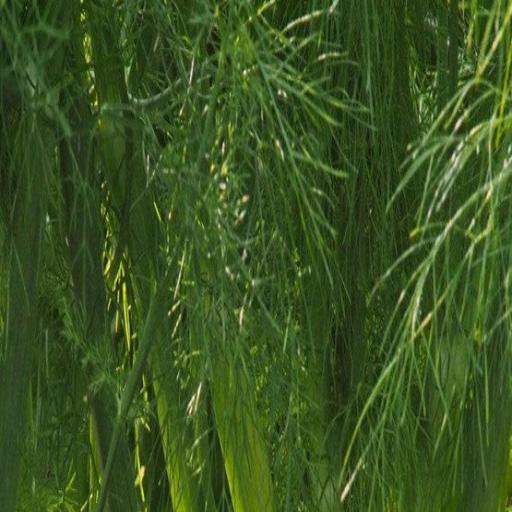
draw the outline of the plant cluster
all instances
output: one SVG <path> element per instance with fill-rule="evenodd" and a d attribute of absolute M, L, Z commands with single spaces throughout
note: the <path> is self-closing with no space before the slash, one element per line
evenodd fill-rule
<path fill-rule="evenodd" d="M 500 0 L 0 0 L 0 510 L 5 511 L 337 512 L 348 511 L 494 512 L 505 508 L 509 490 L 509 442 L 512 424 L 511 352 L 512 264 L 512 3 Z"/>

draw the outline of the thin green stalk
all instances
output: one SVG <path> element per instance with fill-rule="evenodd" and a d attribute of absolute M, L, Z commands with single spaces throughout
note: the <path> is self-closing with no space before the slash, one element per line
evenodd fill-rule
<path fill-rule="evenodd" d="M 122 115 L 118 123 L 107 111 L 102 114 L 102 123 L 100 127 L 100 145 L 106 165 L 107 179 L 121 229 L 119 244 L 121 250 L 128 249 L 129 260 L 135 276 L 134 283 L 140 294 L 138 313 L 144 319 L 151 292 L 151 283 L 154 278 L 161 283 L 163 276 L 156 272 L 163 262 L 158 256 L 158 231 L 159 227 L 151 197 L 151 191 L 147 186 L 143 160 L 140 150 L 141 146 L 140 135 L 135 120 L 130 114 Z M 182 438 L 187 439 L 187 426 L 181 427 L 183 420 L 179 412 L 184 410 L 179 403 L 176 376 L 158 357 L 160 348 L 156 348 L 155 357 L 150 357 L 153 384 L 155 392 L 159 422 L 173 507 L 178 511 L 188 512 L 197 510 L 200 493 L 186 458 L 186 450 Z M 88 2 L 95 70 L 95 84 L 101 107 L 119 107 L 128 104 L 128 96 L 119 55 L 109 57 L 112 47 L 116 48 L 116 23 L 111 8 L 105 17 L 96 2 Z M 106 488 L 104 483 L 99 500 L 105 499 Z M 162 327 L 154 335 L 158 337 L 167 332 Z M 164 340 L 158 340 L 157 347 Z M 104 504 L 100 501 L 99 507 Z"/>
<path fill-rule="evenodd" d="M 92 139 L 90 134 L 80 135 L 79 126 L 92 126 L 92 118 L 84 89 L 82 42 L 80 38 L 70 42 L 68 60 L 70 71 L 76 78 L 74 85 L 64 89 L 61 95 L 62 106 L 68 114 L 68 122 L 74 137 L 63 137 L 60 146 L 60 160 L 65 212 L 65 231 L 68 242 L 68 251 L 76 303 L 75 316 L 77 320 L 76 332 L 80 334 L 79 344 L 87 358 L 88 352 L 102 354 L 109 348 L 109 332 L 106 312 L 106 292 L 101 261 L 103 238 L 99 204 L 100 184 L 93 167 Z M 82 396 L 89 395 L 93 436 L 90 440 L 96 445 L 97 465 L 101 472 L 106 461 L 110 440 L 113 433 L 115 398 L 111 390 L 104 383 L 91 397 L 88 389 L 81 390 Z M 122 438 L 116 461 L 116 471 L 109 499 L 111 510 L 137 510 L 138 504 L 132 473 L 126 469 L 132 467 L 126 438 Z M 95 377 L 94 363 L 84 368 L 90 380 Z M 76 8 L 74 19 L 76 29 L 80 29 L 79 20 L 80 10 Z"/>
<path fill-rule="evenodd" d="M 139 345 L 135 355 L 134 363 L 123 390 L 114 428 L 108 451 L 108 455 L 104 469 L 100 493 L 96 510 L 102 512 L 105 506 L 109 489 L 109 484 L 120 439 L 124 430 L 128 412 L 138 388 L 150 351 L 157 338 L 157 334 L 161 318 L 166 314 L 167 308 L 166 297 L 169 291 L 172 272 L 168 271 L 161 282 L 151 302 Z"/>
<path fill-rule="evenodd" d="M 5 472 L 0 479 L 0 503 L 6 512 L 14 511 L 17 506 L 17 494 L 22 456 L 24 452 L 29 386 L 32 375 L 32 365 L 37 343 L 39 327 L 38 307 L 39 281 L 51 166 L 51 155 L 47 147 L 51 147 L 52 137 L 42 122 L 42 109 L 29 110 L 29 105 L 21 101 L 17 105 L 19 118 L 10 125 L 15 136 L 7 131 L 1 134 L 9 147 L 2 166 L 3 179 L 12 195 L 6 194 L 10 210 L 6 228 L 8 243 L 7 305 L 0 356 L 0 454 Z M 62 65 L 62 44 L 58 44 L 34 85 L 43 87 L 53 83 Z M 11 26 L 6 24 L 0 41 L 3 47 L 7 42 L 2 38 L 16 35 L 15 31 L 21 29 L 16 16 L 18 10 L 12 9 L 4 14 Z M 61 1 L 49 2 L 46 12 L 50 23 L 65 22 L 66 14 Z M 54 42 L 51 36 L 39 34 L 33 40 L 36 52 L 44 54 Z M 28 83 L 12 80 L 13 90 L 18 94 Z M 21 48 L 20 59 L 31 60 L 25 46 Z M 30 144 L 33 150 L 25 152 L 25 146 Z M 3 81 L 0 92 L 4 92 Z"/>
<path fill-rule="evenodd" d="M 46 152 L 37 121 L 33 116 L 27 116 L 22 122 L 18 140 L 12 141 L 20 147 L 26 141 L 31 140 L 35 150 L 24 154 L 16 153 L 16 159 L 10 162 L 11 173 L 17 168 L 17 181 L 16 196 L 13 206 L 11 224 L 9 231 L 8 290 L 7 312 L 2 345 L 0 373 L 0 457 L 2 461 L 3 474 L 0 478 L 0 503 L 6 512 L 15 512 L 21 456 L 23 452 L 29 383 L 32 376 L 32 362 L 37 343 L 39 322 L 38 317 L 38 283 L 48 187 L 47 167 L 49 162 L 39 160 Z"/>

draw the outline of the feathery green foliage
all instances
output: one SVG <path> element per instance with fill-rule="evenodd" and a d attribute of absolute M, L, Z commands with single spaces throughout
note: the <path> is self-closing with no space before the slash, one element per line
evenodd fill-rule
<path fill-rule="evenodd" d="M 509 501 L 511 424 L 512 126 L 511 116 L 512 7 L 504 0 L 183 0 L 83 1 L 0 0 L 0 259 L 0 461 L 0 510 L 232 512 L 439 511 L 502 511 Z"/>

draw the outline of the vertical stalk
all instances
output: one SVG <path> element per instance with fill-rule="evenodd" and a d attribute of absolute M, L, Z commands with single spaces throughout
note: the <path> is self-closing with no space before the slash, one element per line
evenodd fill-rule
<path fill-rule="evenodd" d="M 41 260 L 51 165 L 52 159 L 50 150 L 52 138 L 41 121 L 40 114 L 35 108 L 31 113 L 26 110 L 27 105 L 19 102 L 20 119 L 16 138 L 9 133 L 1 134 L 7 141 L 9 153 L 6 153 L 5 177 L 13 191 L 12 196 L 7 195 L 11 212 L 7 228 L 8 237 L 7 308 L 0 358 L 0 456 L 3 472 L 0 476 L 0 502 L 3 511 L 10 512 L 15 510 L 20 467 L 24 444 L 27 416 L 29 385 L 32 374 L 32 366 L 38 331 L 38 282 Z M 45 87 L 54 83 L 62 64 L 62 46 L 58 46 L 53 52 L 34 87 Z M 48 23 L 65 23 L 67 14 L 60 0 L 48 1 L 46 13 Z M 49 56 L 49 48 L 54 42 L 47 33 L 35 37 L 35 54 Z M 9 28 L 15 31 L 20 30 L 14 6 L 9 6 L 11 12 L 6 14 L 14 24 Z M 17 92 L 22 90 L 25 83 L 11 83 L 12 91 Z M 28 56 L 21 54 L 21 59 Z M 28 145 L 32 150 L 26 151 Z M 3 94 L 3 83 L 0 89 Z"/>
<path fill-rule="evenodd" d="M 446 0 L 446 3 L 442 2 L 438 11 L 439 14 L 437 40 L 438 92 L 438 96 L 439 112 L 443 109 L 456 91 L 458 75 L 459 27 L 459 12 L 457 0 Z"/>
<path fill-rule="evenodd" d="M 71 67 L 70 72 L 77 78 L 74 83 L 63 90 L 61 100 L 63 109 L 68 112 L 68 120 L 72 137 L 62 137 L 59 149 L 64 201 L 67 222 L 65 228 L 68 244 L 68 253 L 76 302 L 77 331 L 80 335 L 85 346 L 90 345 L 92 350 L 97 349 L 101 354 L 108 350 L 109 331 L 106 313 L 106 292 L 101 261 L 103 238 L 99 208 L 99 181 L 93 167 L 91 138 L 88 131 L 80 128 L 92 126 L 92 118 L 84 90 L 84 80 L 80 73 L 83 68 L 82 41 L 78 39 L 70 41 L 68 61 L 71 65 L 75 63 L 76 68 Z M 115 398 L 111 390 L 103 384 L 90 399 L 92 430 L 92 442 L 96 445 L 97 465 L 101 473 L 106 461 L 107 453 L 113 430 Z M 111 510 L 137 510 L 138 506 L 134 483 L 135 479 L 126 438 L 122 437 L 115 462 L 115 470 L 109 498 Z M 74 8 L 74 27 L 78 30 L 80 9 Z M 89 366 L 85 371 L 91 378 L 95 369 Z M 85 396 L 88 390 L 84 389 L 80 392 Z"/>
<path fill-rule="evenodd" d="M 152 292 L 151 282 L 160 282 L 158 248 L 158 224 L 150 192 L 147 186 L 145 172 L 140 150 L 139 134 L 134 126 L 137 121 L 127 112 L 115 120 L 107 114 L 102 116 L 100 131 L 100 148 L 106 164 L 106 173 L 114 207 L 118 212 L 121 235 L 120 245 L 122 249 L 127 248 L 136 287 L 139 291 L 138 311 L 141 319 L 146 316 Z M 171 360 L 165 361 L 160 345 L 168 335 L 167 322 L 163 322 L 164 326 L 154 333 L 159 339 L 154 345 L 155 352 L 149 356 L 157 405 L 157 412 L 173 507 L 176 512 L 191 512 L 200 510 L 200 492 L 187 460 L 186 449 L 183 440 L 187 438 L 187 425 L 183 425 L 184 405 L 180 403 L 178 385 Z M 113 8 L 104 3 L 90 0 L 87 4 L 94 59 L 95 77 L 95 86 L 101 107 L 129 105 L 117 37 L 118 31 Z"/>
<path fill-rule="evenodd" d="M 8 302 L 0 365 L 0 459 L 2 463 L 2 473 L 0 477 L 0 502 L 4 511 L 12 512 L 16 511 L 16 499 L 21 457 L 23 451 L 29 383 L 32 373 L 32 360 L 36 346 L 38 319 L 38 281 L 48 188 L 47 166 L 49 162 L 45 160 L 46 149 L 35 117 L 27 116 L 20 127 L 20 138 L 13 141 L 19 150 L 15 152 L 15 157 L 10 163 L 11 171 L 17 170 L 16 178 L 17 184 L 10 229 L 8 272 Z M 24 147 L 29 140 L 34 150 L 25 152 Z"/>
<path fill-rule="evenodd" d="M 272 481 L 266 447 L 259 428 L 253 394 L 242 369 L 235 361 L 228 362 L 226 355 L 217 350 L 212 360 L 212 385 L 213 401 L 217 430 L 224 460 L 225 469 L 230 489 L 233 508 L 234 512 L 259 512 L 263 510 L 270 512 L 275 510 Z"/>

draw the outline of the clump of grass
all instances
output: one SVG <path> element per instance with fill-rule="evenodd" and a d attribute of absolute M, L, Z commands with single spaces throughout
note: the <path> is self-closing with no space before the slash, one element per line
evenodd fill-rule
<path fill-rule="evenodd" d="M 395 510 L 499 510 L 505 504 L 510 424 L 510 118 L 510 7 L 503 1 L 319 1 L 306 3 L 197 0 L 123 3 L 26 0 L 0 3 L 0 137 L 1 252 L 0 453 L 6 472 L 0 480 L 0 502 L 6 511 L 39 507 L 71 510 L 278 511 Z"/>

